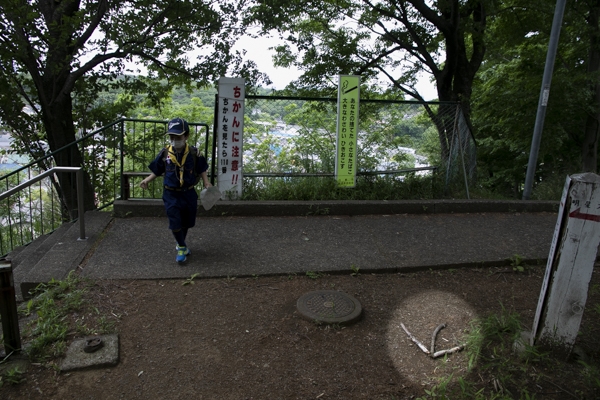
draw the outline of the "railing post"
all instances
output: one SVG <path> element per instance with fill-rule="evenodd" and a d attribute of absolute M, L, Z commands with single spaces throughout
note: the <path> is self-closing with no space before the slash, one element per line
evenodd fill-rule
<path fill-rule="evenodd" d="M 124 147 L 125 125 L 125 121 L 123 118 L 121 122 L 119 142 L 120 164 L 120 197 L 123 199 L 125 196 L 125 186 L 126 182 L 123 176 L 124 168 Z M 134 124 L 134 131 L 135 129 L 135 122 Z M 129 190 L 129 187 L 126 188 Z M 128 186 L 128 181 L 127 184 Z"/>
<path fill-rule="evenodd" d="M 7 355 L 11 352 L 20 352 L 21 346 L 17 308 L 12 269 L 12 265 L 10 261 L 5 259 L 0 259 L 0 315 L 2 322 L 4 348 Z"/>
<path fill-rule="evenodd" d="M 85 225 L 84 216 L 85 212 L 84 205 L 84 197 L 83 193 L 84 183 L 83 168 L 81 168 L 76 171 L 77 187 L 78 209 L 78 215 L 80 231 L 80 236 L 78 240 L 86 240 L 85 231 Z"/>

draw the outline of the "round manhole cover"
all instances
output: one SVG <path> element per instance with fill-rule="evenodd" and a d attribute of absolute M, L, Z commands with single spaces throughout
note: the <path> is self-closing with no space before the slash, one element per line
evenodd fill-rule
<path fill-rule="evenodd" d="M 301 315 L 312 321 L 316 321 L 331 324 L 347 324 L 355 321 L 361 316 L 362 308 L 357 299 L 347 294 L 336 291 L 320 290 L 307 293 L 301 296 L 297 302 L 297 308 Z"/>

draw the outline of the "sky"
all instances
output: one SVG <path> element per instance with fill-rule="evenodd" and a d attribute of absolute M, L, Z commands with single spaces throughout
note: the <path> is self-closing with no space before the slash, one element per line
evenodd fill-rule
<path fill-rule="evenodd" d="M 300 76 L 301 72 L 294 68 L 277 68 L 273 66 L 272 58 L 275 51 L 268 48 L 276 45 L 281 42 L 275 38 L 264 38 L 255 39 L 248 37 L 244 37 L 239 40 L 235 48 L 239 50 L 246 49 L 247 51 L 246 58 L 253 60 L 261 71 L 269 75 L 274 84 L 269 87 L 281 90 L 289 83 Z M 425 77 L 421 77 L 416 87 L 425 100 L 432 100 L 437 98 L 437 92 L 434 85 Z"/>

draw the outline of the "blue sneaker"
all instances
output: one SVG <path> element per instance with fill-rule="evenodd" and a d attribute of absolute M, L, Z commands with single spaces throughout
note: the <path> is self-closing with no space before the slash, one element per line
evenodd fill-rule
<path fill-rule="evenodd" d="M 176 246 L 177 252 L 176 260 L 178 263 L 182 263 L 186 261 L 187 257 L 187 256 L 191 254 L 191 251 L 186 247 L 184 247 Z"/>

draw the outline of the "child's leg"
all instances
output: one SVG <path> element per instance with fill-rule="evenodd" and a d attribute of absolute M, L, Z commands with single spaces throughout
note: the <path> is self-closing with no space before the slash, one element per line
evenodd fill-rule
<path fill-rule="evenodd" d="M 184 228 L 182 228 L 183 241 L 185 242 L 187 236 L 188 230 L 188 228 L 186 227 Z"/>
<path fill-rule="evenodd" d="M 172 231 L 176 241 L 179 247 L 187 247 L 186 245 L 185 238 L 184 229 L 174 229 Z M 187 234 L 187 229 L 185 229 L 185 230 Z"/>

